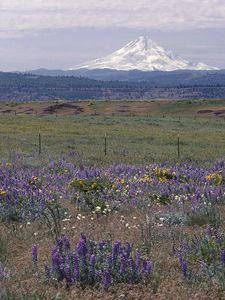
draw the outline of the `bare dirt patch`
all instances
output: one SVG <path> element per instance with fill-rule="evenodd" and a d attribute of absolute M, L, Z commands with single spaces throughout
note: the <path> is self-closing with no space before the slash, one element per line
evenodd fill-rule
<path fill-rule="evenodd" d="M 63 114 L 68 112 L 69 110 L 72 113 L 80 114 L 80 113 L 84 112 L 84 108 L 78 105 L 76 105 L 68 103 L 63 103 L 59 104 L 51 105 L 47 107 L 43 110 L 43 114 L 51 114 L 58 113 Z"/>
<path fill-rule="evenodd" d="M 196 112 L 199 114 L 212 113 L 213 111 L 214 110 L 207 109 L 203 109 Z"/>

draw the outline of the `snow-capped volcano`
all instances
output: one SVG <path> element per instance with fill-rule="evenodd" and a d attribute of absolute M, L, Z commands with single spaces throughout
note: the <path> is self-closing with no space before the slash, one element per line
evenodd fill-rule
<path fill-rule="evenodd" d="M 137 39 L 129 43 L 124 47 L 116 51 L 111 54 L 104 57 L 89 62 L 85 64 L 76 66 L 75 68 L 71 68 L 70 70 L 74 70 L 83 68 L 91 70 L 96 69 L 104 69 L 127 70 L 156 71 L 163 71 L 186 70 L 218 70 L 218 68 L 207 65 L 203 63 L 193 63 L 179 57 L 175 55 L 170 51 L 166 50 L 147 37 L 142 36 Z"/>

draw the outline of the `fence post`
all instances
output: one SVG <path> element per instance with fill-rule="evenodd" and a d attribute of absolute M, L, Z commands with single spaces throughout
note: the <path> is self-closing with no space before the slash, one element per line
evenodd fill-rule
<path fill-rule="evenodd" d="M 177 148 L 178 160 L 180 160 L 180 137 L 178 133 L 177 144 Z"/>
<path fill-rule="evenodd" d="M 105 157 L 107 154 L 107 136 L 105 132 L 105 150 L 104 148 L 105 152 Z"/>
<path fill-rule="evenodd" d="M 39 156 L 41 153 L 41 149 L 42 151 L 41 146 L 41 134 L 39 130 L 39 147 L 38 152 L 39 150 Z"/>

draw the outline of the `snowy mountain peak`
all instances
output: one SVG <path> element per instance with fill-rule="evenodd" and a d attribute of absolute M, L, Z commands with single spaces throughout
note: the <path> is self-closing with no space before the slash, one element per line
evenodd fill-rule
<path fill-rule="evenodd" d="M 130 42 L 122 48 L 105 57 L 94 60 L 84 65 L 79 65 L 74 68 L 72 68 L 69 70 L 81 69 L 83 68 L 92 70 L 95 69 L 104 69 L 127 70 L 155 71 L 163 71 L 186 70 L 218 70 L 217 68 L 209 66 L 203 63 L 193 63 L 174 55 L 172 51 L 165 50 L 164 48 L 158 45 L 152 40 L 146 36 L 141 36 L 135 40 Z"/>
<path fill-rule="evenodd" d="M 140 36 L 140 37 L 133 41 L 132 41 L 125 46 L 124 48 L 125 48 L 129 49 L 127 48 L 135 47 L 141 50 L 146 50 L 151 48 L 155 48 L 159 46 L 152 40 L 149 37 L 145 36 Z"/>

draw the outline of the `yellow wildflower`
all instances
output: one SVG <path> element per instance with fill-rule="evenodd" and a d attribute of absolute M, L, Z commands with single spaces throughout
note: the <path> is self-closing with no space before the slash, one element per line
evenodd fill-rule
<path fill-rule="evenodd" d="M 7 193 L 5 190 L 1 189 L 0 190 L 0 196 L 5 196 Z"/>
<path fill-rule="evenodd" d="M 93 188 L 97 187 L 97 183 L 95 182 L 90 186 Z"/>

